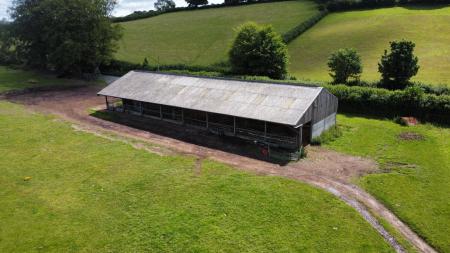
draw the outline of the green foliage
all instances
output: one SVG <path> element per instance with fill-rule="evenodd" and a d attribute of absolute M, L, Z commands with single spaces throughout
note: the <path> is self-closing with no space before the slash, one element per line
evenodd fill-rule
<path fill-rule="evenodd" d="M 419 69 L 418 58 L 414 54 L 414 50 L 415 44 L 410 41 L 403 40 L 399 41 L 394 41 L 390 42 L 391 52 L 388 54 L 386 49 L 378 66 L 379 71 L 382 75 L 382 82 L 388 87 L 394 89 L 403 89 L 407 85 L 410 78 L 416 75 Z"/>
<path fill-rule="evenodd" d="M 21 58 L 30 66 L 54 70 L 64 74 L 94 73 L 100 63 L 109 61 L 116 48 L 115 41 L 121 37 L 119 27 L 111 24 L 109 17 L 116 1 L 110 0 L 74 0 L 70 1 L 60 0 L 46 0 L 42 1 L 26 0 L 16 0 L 12 9 L 13 27 L 13 34 L 18 41 L 16 46 Z"/>
<path fill-rule="evenodd" d="M 0 64 L 11 64 L 18 63 L 18 61 L 16 53 L 14 49 L 14 45 L 15 41 L 13 37 L 11 35 L 11 25 L 8 23 L 1 23 L 0 21 Z"/>
<path fill-rule="evenodd" d="M 339 110 L 346 112 L 354 112 L 385 117 L 406 116 L 413 116 L 418 118 L 423 121 L 439 122 L 446 124 L 450 124 L 450 95 L 445 95 L 425 94 L 423 90 L 416 86 L 410 87 L 404 90 L 396 90 L 394 91 L 385 89 L 355 86 L 350 87 L 345 85 L 325 85 L 326 88 L 339 99 Z"/>
<path fill-rule="evenodd" d="M 154 4 L 156 11 L 161 11 L 163 12 L 168 10 L 171 9 L 175 8 L 176 5 L 174 1 L 172 0 L 157 0 Z"/>
<path fill-rule="evenodd" d="M 313 16 L 305 21 L 304 21 L 290 30 L 282 35 L 283 41 L 287 44 L 305 32 L 310 28 L 312 27 L 328 14 L 328 11 L 324 10 Z"/>
<path fill-rule="evenodd" d="M 354 210 L 341 200 L 322 190 L 296 181 L 278 177 L 262 176 L 229 167 L 207 159 L 196 162 L 193 157 L 178 155 L 163 156 L 150 153 L 143 149 L 162 151 L 165 147 L 155 147 L 150 144 L 103 133 L 105 138 L 73 129 L 72 124 L 46 116 L 30 112 L 17 104 L 0 102 L 0 180 L 1 184 L 0 199 L 0 252 L 164 252 L 272 252 L 282 249 L 287 252 L 325 252 L 331 250 L 338 252 L 394 252 L 381 236 Z M 129 144 L 134 144 L 142 148 L 136 149 Z"/>
<path fill-rule="evenodd" d="M 329 128 L 329 129 L 323 132 L 322 133 L 321 135 L 313 138 L 311 142 L 312 145 L 318 145 L 327 144 L 333 141 L 342 136 L 342 131 L 340 127 L 336 125 Z"/>
<path fill-rule="evenodd" d="M 144 69 L 148 69 L 150 67 L 149 64 L 147 57 L 145 57 L 143 62 L 142 65 L 143 70 Z"/>
<path fill-rule="evenodd" d="M 231 67 L 233 72 L 237 74 L 256 75 L 266 76 L 277 79 L 283 79 L 287 73 L 288 56 L 287 47 L 284 43 L 280 35 L 276 33 L 270 25 L 261 26 L 254 23 L 247 23 L 240 26 L 237 30 L 238 32 L 232 47 L 229 53 Z"/>
<path fill-rule="evenodd" d="M 206 5 L 208 4 L 208 0 L 185 0 L 188 4 L 189 7 L 196 7 L 202 5 Z"/>
<path fill-rule="evenodd" d="M 369 119 L 352 115 L 345 116 L 338 115 L 338 123 L 346 128 L 342 137 L 325 146 L 341 152 L 376 159 L 383 173 L 375 173 L 367 175 L 359 180 L 361 186 L 383 203 L 411 228 L 439 252 L 450 252 L 450 214 L 450 206 L 448 201 L 450 197 L 450 141 L 450 128 L 434 126 L 430 124 L 420 124 L 406 129 L 390 120 Z M 424 137 L 416 140 L 399 140 L 399 135 L 405 132 L 411 132 Z"/>
<path fill-rule="evenodd" d="M 360 75 L 362 72 L 362 66 L 360 57 L 355 49 L 349 48 L 344 48 L 332 53 L 329 59 L 327 64 L 330 70 L 330 75 L 333 79 L 334 83 L 347 83 L 348 79 L 351 78 L 358 80 Z"/>

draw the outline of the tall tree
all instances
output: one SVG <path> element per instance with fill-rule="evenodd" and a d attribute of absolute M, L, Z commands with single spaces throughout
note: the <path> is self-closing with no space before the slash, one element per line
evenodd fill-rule
<path fill-rule="evenodd" d="M 235 39 L 229 54 L 230 61 L 233 72 L 238 74 L 255 75 L 268 76 L 272 78 L 281 79 L 285 77 L 287 73 L 288 55 L 287 47 L 280 35 L 275 32 L 271 26 L 261 26 L 254 23 L 246 23 L 238 28 L 238 33 Z"/>
<path fill-rule="evenodd" d="M 16 47 L 20 56 L 27 65 L 55 70 L 63 74 L 93 73 L 101 63 L 109 61 L 116 49 L 116 42 L 121 37 L 120 27 L 111 23 L 110 16 L 115 4 L 115 0 L 15 0 L 10 14 L 13 19 L 13 34 L 18 41 Z"/>
<path fill-rule="evenodd" d="M 155 9 L 158 11 L 165 11 L 169 9 L 172 9 L 176 7 L 175 2 L 172 0 L 157 0 L 154 5 Z"/>
<path fill-rule="evenodd" d="M 353 78 L 358 79 L 362 72 L 362 68 L 360 56 L 357 53 L 355 49 L 349 48 L 344 48 L 332 53 L 329 59 L 327 64 L 330 70 L 330 75 L 333 79 L 333 83 L 347 83 L 349 78 Z"/>
<path fill-rule="evenodd" d="M 198 7 L 200 5 L 206 5 L 208 4 L 208 0 L 185 0 L 188 4 L 189 7 Z"/>
<path fill-rule="evenodd" d="M 407 84 L 411 77 L 417 74 L 418 70 L 419 70 L 418 59 L 414 54 L 414 50 L 415 44 L 410 41 L 403 40 L 399 41 L 394 41 L 390 42 L 391 53 L 388 53 L 386 49 L 378 65 L 378 69 L 382 76 L 382 81 L 384 85 L 394 89 L 403 89 Z"/>

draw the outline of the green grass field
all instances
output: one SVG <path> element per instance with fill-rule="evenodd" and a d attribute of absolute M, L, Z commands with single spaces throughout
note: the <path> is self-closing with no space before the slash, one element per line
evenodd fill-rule
<path fill-rule="evenodd" d="M 20 69 L 14 69 L 10 67 L 0 66 L 0 93 L 8 91 L 19 90 L 27 88 L 39 87 L 50 86 L 67 86 L 80 84 L 82 81 L 67 79 L 57 78 L 52 75 L 47 75 L 33 71 L 28 71 Z"/>
<path fill-rule="evenodd" d="M 203 161 L 201 173 L 196 173 L 194 158 L 182 156 L 163 157 L 135 149 L 125 143 L 109 140 L 86 133 L 73 130 L 69 124 L 48 116 L 28 112 L 21 106 L 6 102 L 0 102 L 0 240 L 0 252 L 218 252 L 393 252 L 386 242 L 351 208 L 330 194 L 295 181 L 275 177 L 259 176 L 234 169 L 212 161 Z"/>
<path fill-rule="evenodd" d="M 377 160 L 382 168 L 386 169 L 386 173 L 367 175 L 360 180 L 360 184 L 373 195 L 383 202 L 413 229 L 437 249 L 442 252 L 450 252 L 450 128 L 442 128 L 429 125 L 421 125 L 413 127 L 403 127 L 390 121 L 346 116 L 339 116 L 338 121 L 344 130 L 343 136 L 328 145 L 328 147 L 347 153 L 371 157 Z M 414 132 L 424 137 L 420 140 L 402 140 L 397 136 L 404 132 Z"/>
<path fill-rule="evenodd" d="M 355 48 L 361 54 L 364 68 L 361 80 L 379 80 L 380 76 L 377 70 L 377 65 L 384 50 L 389 48 L 389 41 L 399 39 L 407 39 L 416 42 L 416 53 L 419 58 L 420 69 L 418 74 L 413 80 L 436 84 L 442 83 L 450 86 L 450 7 L 435 8 L 427 7 L 414 7 L 407 8 L 397 7 L 372 10 L 342 12 L 330 14 L 312 28 L 289 44 L 289 52 L 291 56 L 290 72 L 298 78 L 325 81 L 331 80 L 328 74 L 328 69 L 326 65 L 327 59 L 332 52 L 340 48 L 349 47 Z"/>
<path fill-rule="evenodd" d="M 150 18 L 121 23 L 124 28 L 124 36 L 120 44 L 120 48 L 115 58 L 141 64 L 146 56 L 152 65 L 156 65 L 159 58 L 159 64 L 175 64 L 198 65 L 206 66 L 227 60 L 227 53 L 234 37 L 236 27 L 248 21 L 252 21 L 263 24 L 272 24 L 279 33 L 283 33 L 318 13 L 316 6 L 312 1 L 302 0 L 259 4 L 243 6 L 179 12 L 166 14 Z"/>

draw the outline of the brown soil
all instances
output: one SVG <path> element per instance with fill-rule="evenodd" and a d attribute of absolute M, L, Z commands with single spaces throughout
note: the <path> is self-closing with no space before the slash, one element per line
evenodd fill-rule
<path fill-rule="evenodd" d="M 417 133 L 411 132 L 403 132 L 399 134 L 398 138 L 402 140 L 422 140 L 424 139 L 423 135 Z"/>
<path fill-rule="evenodd" d="M 358 187 L 352 184 L 352 179 L 356 178 L 368 173 L 378 172 L 378 164 L 370 159 L 342 154 L 319 147 L 308 147 L 308 158 L 300 161 L 282 166 L 231 152 L 229 150 L 235 151 L 232 143 L 223 143 L 215 137 L 194 135 L 190 132 L 184 135 L 189 135 L 191 139 L 184 141 L 183 136 L 177 136 L 179 130 L 160 133 L 158 132 L 142 130 L 121 124 L 103 120 L 89 115 L 89 108 L 104 106 L 104 98 L 95 95 L 100 88 L 91 86 L 68 90 L 31 93 L 6 97 L 11 101 L 25 104 L 30 108 L 37 111 L 55 114 L 73 123 L 77 130 L 86 131 L 109 138 L 128 142 L 135 147 L 162 155 L 170 155 L 175 153 L 193 155 L 197 157 L 196 168 L 196 173 L 201 173 L 201 164 L 203 159 L 207 158 L 228 164 L 237 168 L 252 171 L 259 174 L 266 175 L 281 176 L 301 181 L 324 189 L 340 198 L 354 208 L 394 247 L 397 252 L 404 252 L 404 250 L 396 241 L 378 222 L 371 214 L 371 211 L 387 221 L 403 235 L 413 245 L 422 252 L 436 252 L 392 213 L 374 198 Z M 211 145 L 197 145 L 197 142 L 207 144 L 211 142 L 232 147 L 224 150 L 208 147 Z M 173 127 L 168 125 L 157 125 L 169 129 Z M 140 140 L 137 144 L 129 140 Z"/>

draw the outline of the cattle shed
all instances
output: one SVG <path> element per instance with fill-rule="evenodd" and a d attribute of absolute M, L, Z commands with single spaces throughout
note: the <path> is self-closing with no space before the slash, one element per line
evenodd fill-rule
<path fill-rule="evenodd" d="M 289 153 L 296 153 L 313 138 L 319 135 L 336 123 L 336 115 L 338 104 L 337 98 L 322 87 L 294 85 L 292 84 L 250 81 L 168 74 L 140 71 L 131 71 L 110 84 L 99 92 L 98 95 L 105 96 L 107 110 L 127 113 L 166 121 L 179 124 L 185 127 L 201 129 L 222 136 L 236 137 L 257 144 L 270 150 L 283 150 Z"/>

